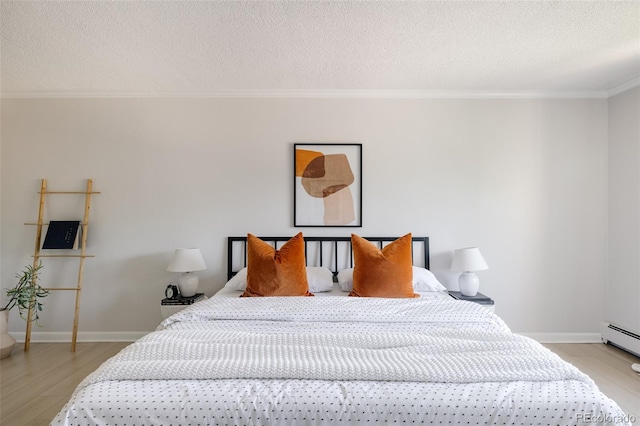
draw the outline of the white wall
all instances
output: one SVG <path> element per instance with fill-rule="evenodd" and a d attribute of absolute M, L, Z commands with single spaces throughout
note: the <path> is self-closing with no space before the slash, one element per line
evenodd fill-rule
<path fill-rule="evenodd" d="M 636 333 L 640 334 L 640 86 L 609 98 L 609 132 L 608 136 L 609 148 L 609 280 L 607 303 L 607 320 Z"/>
<path fill-rule="evenodd" d="M 84 178 L 93 178 L 97 192 L 92 211 L 88 250 L 98 256 L 87 261 L 80 328 L 84 334 L 152 331 L 161 319 L 158 305 L 167 283 L 176 277 L 165 271 L 174 247 L 200 246 L 209 268 L 200 274 L 201 286 L 209 295 L 225 284 L 225 236 L 251 233 L 292 235 L 300 229 L 292 227 L 292 143 L 297 142 L 359 142 L 363 144 L 364 192 L 364 227 L 352 229 L 301 229 L 308 235 L 401 235 L 407 232 L 431 237 L 432 269 L 448 285 L 453 275 L 447 271 L 452 249 L 473 245 L 480 247 L 491 269 L 480 272 L 481 291 L 495 298 L 498 312 L 514 331 L 536 333 L 596 333 L 604 316 L 607 222 L 607 100 L 425 100 L 359 99 L 4 99 L 2 107 L 2 224 L 2 287 L 13 284 L 13 275 L 31 260 L 35 230 L 22 224 L 36 219 L 40 178 L 48 177 L 50 189 L 84 189 Z M 48 297 L 39 333 L 71 331 L 73 296 L 59 292 Z M 69 260 L 48 260 L 44 277 L 46 284 L 61 286 L 64 276 L 75 282 L 76 264 Z M 81 217 L 83 201 L 57 198 L 51 200 L 48 218 Z M 22 333 L 25 324 L 13 312 L 9 329 Z"/>

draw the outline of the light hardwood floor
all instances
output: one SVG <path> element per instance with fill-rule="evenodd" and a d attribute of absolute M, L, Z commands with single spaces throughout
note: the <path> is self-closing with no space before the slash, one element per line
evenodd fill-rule
<path fill-rule="evenodd" d="M 44 343 L 33 343 L 28 354 L 23 351 L 21 345 L 17 344 L 11 356 L 0 361 L 0 424 L 4 426 L 46 426 L 64 405 L 79 382 L 108 358 L 115 354 L 130 343 L 79 343 L 75 353 L 70 353 L 70 344 Z M 546 346 L 593 378 L 603 392 L 617 402 L 629 414 L 636 418 L 635 424 L 640 424 L 640 377 L 630 369 L 631 363 L 639 363 L 640 359 L 614 347 L 601 344 L 547 344 Z"/>
<path fill-rule="evenodd" d="M 0 425 L 5 426 L 46 426 L 64 405 L 79 382 L 103 362 L 130 343 L 78 343 L 75 353 L 70 352 L 70 343 L 32 343 L 30 351 L 25 353 L 21 344 L 16 344 L 11 356 L 0 361 Z"/>
<path fill-rule="evenodd" d="M 625 412 L 635 418 L 634 425 L 640 425 L 640 376 L 631 369 L 631 364 L 640 362 L 640 358 L 611 345 L 599 344 L 545 344 L 545 346 L 567 361 L 573 364 L 593 379 L 603 393 L 618 403 Z"/>

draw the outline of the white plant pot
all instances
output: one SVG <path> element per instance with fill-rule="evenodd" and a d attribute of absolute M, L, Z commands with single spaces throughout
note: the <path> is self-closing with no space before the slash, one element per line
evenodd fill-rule
<path fill-rule="evenodd" d="M 8 310 L 1 310 L 0 313 L 0 359 L 6 358 L 10 355 L 16 341 L 12 336 L 8 334 Z"/>

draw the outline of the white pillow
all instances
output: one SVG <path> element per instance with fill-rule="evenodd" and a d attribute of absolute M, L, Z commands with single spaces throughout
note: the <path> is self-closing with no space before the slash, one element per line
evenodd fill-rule
<path fill-rule="evenodd" d="M 429 269 L 413 266 L 413 287 L 414 291 L 419 292 L 425 292 L 444 291 L 446 290 L 445 286 L 440 283 L 432 272 Z"/>
<path fill-rule="evenodd" d="M 425 268 L 413 266 L 413 279 L 412 279 L 414 291 L 421 292 L 442 291 L 447 289 L 440 283 L 432 272 Z M 353 268 L 349 268 L 340 271 L 337 276 L 339 285 L 342 291 L 348 292 L 352 290 L 353 282 Z"/>
<path fill-rule="evenodd" d="M 352 290 L 353 282 L 353 268 L 350 268 L 339 271 L 337 275 L 338 283 L 341 290 L 345 292 L 349 292 Z"/>
<path fill-rule="evenodd" d="M 333 288 L 333 273 L 328 269 L 324 267 L 306 267 L 307 277 L 310 292 L 315 293 L 331 291 Z"/>
<path fill-rule="evenodd" d="M 226 283 L 224 287 L 239 291 L 243 291 L 246 289 L 247 281 L 247 268 L 245 267 L 239 271 Z"/>
<path fill-rule="evenodd" d="M 329 269 L 322 267 L 306 267 L 307 277 L 310 292 L 315 293 L 331 291 L 333 287 L 333 274 Z M 233 289 L 239 291 L 245 291 L 247 284 L 247 268 L 245 267 L 239 271 L 226 283 L 224 287 Z"/>

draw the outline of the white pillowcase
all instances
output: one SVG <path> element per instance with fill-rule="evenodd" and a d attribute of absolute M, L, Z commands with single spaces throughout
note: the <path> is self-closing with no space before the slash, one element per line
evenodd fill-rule
<path fill-rule="evenodd" d="M 324 267 L 306 267 L 309 290 L 311 293 L 315 293 L 331 291 L 333 287 L 333 273 L 328 269 Z M 224 287 L 233 289 L 239 291 L 245 291 L 247 284 L 247 269 L 246 267 L 242 269 L 227 282 Z"/>
<path fill-rule="evenodd" d="M 419 267 L 413 266 L 413 285 L 414 291 L 421 292 L 441 291 L 445 291 L 446 287 L 438 281 L 434 274 L 428 269 Z"/>
<path fill-rule="evenodd" d="M 413 290 L 419 292 L 424 292 L 443 291 L 447 289 L 440 283 L 432 272 L 425 268 L 413 266 Z M 349 268 L 340 271 L 337 275 L 338 282 L 341 290 L 347 292 L 352 290 L 353 284 L 353 268 Z"/>
<path fill-rule="evenodd" d="M 334 284 L 333 277 L 333 273 L 328 269 L 324 267 L 306 267 L 309 290 L 312 293 L 327 292 L 332 290 Z"/>
<path fill-rule="evenodd" d="M 353 268 L 350 268 L 339 271 L 337 275 L 338 284 L 342 291 L 347 292 L 351 292 L 353 285 Z"/>
<path fill-rule="evenodd" d="M 239 271 L 226 283 L 224 287 L 239 291 L 243 291 L 246 289 L 247 281 L 247 268 L 245 267 Z"/>

